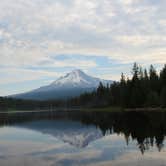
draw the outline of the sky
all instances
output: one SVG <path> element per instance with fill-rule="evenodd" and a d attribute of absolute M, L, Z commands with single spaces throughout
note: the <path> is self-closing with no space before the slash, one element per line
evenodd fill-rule
<path fill-rule="evenodd" d="M 166 62 L 166 0 L 27 0 L 1 0 L 0 7 L 0 96 L 19 93 L 31 90 L 50 83 L 59 77 L 75 69 L 81 69 L 91 75 L 105 79 L 118 80 L 122 71 L 129 76 L 131 72 L 132 64 L 136 62 L 147 68 L 152 63 L 158 71 L 161 69 Z"/>

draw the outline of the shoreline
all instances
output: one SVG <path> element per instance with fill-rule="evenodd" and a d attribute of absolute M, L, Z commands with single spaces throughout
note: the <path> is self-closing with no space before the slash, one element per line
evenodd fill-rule
<path fill-rule="evenodd" d="M 101 112 L 103 111 L 104 112 L 165 112 L 166 110 L 166 108 L 157 107 L 155 108 L 148 107 L 146 108 L 147 107 L 143 108 L 129 108 L 113 107 L 107 107 L 103 108 L 86 108 L 81 110 L 84 111 L 94 112 L 92 111 Z"/>
<path fill-rule="evenodd" d="M 166 112 L 166 108 L 157 107 L 155 108 L 148 107 L 146 108 L 129 108 L 113 107 L 105 107 L 101 108 L 60 108 L 49 110 L 12 110 L 0 111 L 0 114 L 4 114 L 9 113 L 9 114 L 22 113 L 35 113 L 54 112 L 69 111 L 69 112 L 72 111 L 89 112 Z"/>

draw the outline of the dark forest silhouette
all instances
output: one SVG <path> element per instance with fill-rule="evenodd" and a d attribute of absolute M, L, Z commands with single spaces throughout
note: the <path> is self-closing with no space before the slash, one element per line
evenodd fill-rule
<path fill-rule="evenodd" d="M 40 101 L 22 100 L 9 98 L 5 98 L 1 97 L 0 100 L 0 110 L 4 110 L 11 109 L 19 110 L 42 109 L 51 109 L 59 107 L 66 107 L 70 108 L 75 107 L 87 108 L 100 107 L 110 107 L 133 108 L 159 107 L 166 108 L 166 64 L 163 68 L 158 74 L 156 70 L 152 64 L 148 70 L 143 68 L 136 63 L 134 63 L 132 70 L 132 78 L 130 79 L 125 77 L 125 76 L 122 72 L 120 82 L 114 82 L 113 84 L 105 86 L 101 83 L 97 89 L 92 92 L 82 94 L 81 96 L 66 100 L 56 100 Z"/>
<path fill-rule="evenodd" d="M 69 104 L 73 105 L 77 105 L 93 107 L 115 106 L 119 106 L 123 108 L 130 108 L 151 107 L 166 107 L 166 64 L 164 67 L 160 72 L 159 75 L 153 66 L 152 64 L 148 72 L 147 69 L 144 69 L 136 63 L 135 62 L 132 71 L 132 77 L 131 79 L 124 77 L 126 76 L 122 73 L 121 77 L 120 82 L 114 82 L 113 84 L 109 85 L 106 87 L 101 84 L 103 83 L 100 83 L 100 84 L 96 91 L 89 93 L 84 94 L 79 97 L 69 101 Z"/>

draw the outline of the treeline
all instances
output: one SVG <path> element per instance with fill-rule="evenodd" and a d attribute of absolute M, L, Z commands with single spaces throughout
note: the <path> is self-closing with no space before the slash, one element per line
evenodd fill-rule
<path fill-rule="evenodd" d="M 8 111 L 19 110 L 49 110 L 47 109 L 51 110 L 58 107 L 63 107 L 65 103 L 65 101 L 60 100 L 56 100 L 40 101 L 28 100 L 16 99 L 12 98 L 0 97 L 0 109 L 1 113 L 3 111 L 10 110 Z"/>
<path fill-rule="evenodd" d="M 119 106 L 124 108 L 157 107 L 166 107 L 166 64 L 163 68 L 158 74 L 156 70 L 152 64 L 149 69 L 150 70 L 144 69 L 136 63 L 134 63 L 132 70 L 132 78 L 130 79 L 125 77 L 125 76 L 122 72 L 121 77 L 121 78 L 119 82 L 115 82 L 111 85 L 103 86 L 101 82 L 100 84 L 96 91 L 95 91 L 91 93 L 86 93 L 77 98 L 75 98 L 69 101 L 68 104 L 69 105 L 92 107 L 98 107 L 115 106 L 115 107 Z"/>
<path fill-rule="evenodd" d="M 58 107 L 69 108 L 78 107 L 85 108 L 85 107 L 89 108 L 96 107 L 96 108 L 101 107 L 107 107 L 111 106 L 112 107 L 133 108 L 156 107 L 166 107 L 166 64 L 163 68 L 158 74 L 156 70 L 152 64 L 148 70 L 143 68 L 136 63 L 134 63 L 132 70 L 132 75 L 131 79 L 125 77 L 125 76 L 122 72 L 120 82 L 114 82 L 113 84 L 105 86 L 101 83 L 98 88 L 94 91 L 89 93 L 85 93 L 77 97 L 67 100 L 53 100 L 43 101 L 21 100 L 17 99 L 7 98 L 0 97 L 0 111 L 7 110 L 26 110 L 53 109 Z"/>

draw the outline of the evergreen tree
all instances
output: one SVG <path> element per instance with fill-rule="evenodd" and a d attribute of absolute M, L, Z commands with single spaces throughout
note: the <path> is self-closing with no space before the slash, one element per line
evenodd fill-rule
<path fill-rule="evenodd" d="M 134 63 L 132 70 L 132 75 L 133 75 L 132 79 L 133 81 L 137 81 L 138 79 L 139 72 L 139 68 L 137 64 L 138 63 Z"/>
<path fill-rule="evenodd" d="M 132 70 L 133 78 L 132 76 L 131 86 L 131 90 L 130 103 L 131 107 L 142 107 L 144 103 L 143 94 L 144 96 L 141 84 L 141 80 L 143 77 L 142 67 L 141 69 L 137 64 L 138 63 L 134 63 L 134 65 Z"/>
<path fill-rule="evenodd" d="M 126 93 L 127 93 L 126 90 L 126 82 L 124 74 L 122 72 L 120 82 L 120 105 L 123 107 L 125 107 L 126 103 L 126 96 L 127 98 Z"/>
<path fill-rule="evenodd" d="M 144 73 L 142 67 L 140 65 L 139 70 L 139 79 L 142 80 L 144 79 Z"/>
<path fill-rule="evenodd" d="M 144 80 L 148 82 L 149 80 L 149 78 L 148 73 L 146 69 L 144 69 Z"/>
<path fill-rule="evenodd" d="M 166 64 L 163 69 L 162 69 L 160 73 L 160 77 L 161 87 L 165 86 L 166 84 Z"/>
<path fill-rule="evenodd" d="M 151 65 L 149 71 L 150 85 L 151 90 L 156 92 L 159 93 L 159 78 L 155 69 L 153 66 L 154 65 Z"/>

